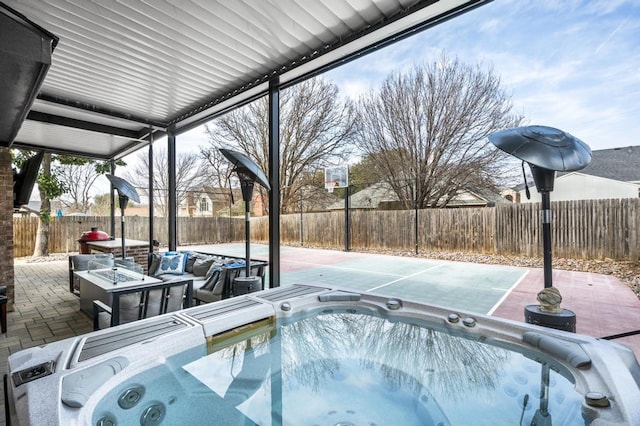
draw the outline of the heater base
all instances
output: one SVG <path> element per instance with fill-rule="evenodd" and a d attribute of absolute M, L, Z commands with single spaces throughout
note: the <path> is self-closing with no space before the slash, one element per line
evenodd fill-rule
<path fill-rule="evenodd" d="M 525 322 L 531 324 L 542 326 L 575 333 L 576 331 L 576 314 L 572 311 L 565 309 L 558 313 L 551 313 L 540 310 L 540 305 L 529 305 L 524 308 Z"/>
<path fill-rule="evenodd" d="M 233 280 L 233 296 L 237 296 L 246 294 L 262 290 L 262 282 L 261 277 L 257 276 L 251 276 L 247 277 L 238 277 Z"/>

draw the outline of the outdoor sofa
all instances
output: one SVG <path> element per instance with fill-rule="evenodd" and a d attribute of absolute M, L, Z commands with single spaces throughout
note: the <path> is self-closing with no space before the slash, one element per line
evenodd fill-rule
<path fill-rule="evenodd" d="M 194 300 L 196 304 L 213 302 L 234 296 L 234 280 L 238 277 L 244 277 L 246 273 L 245 260 L 218 254 L 210 254 L 192 251 L 175 251 L 173 252 L 149 253 L 149 270 L 148 275 L 161 279 L 166 282 L 171 282 L 189 279 L 193 280 Z M 264 289 L 266 268 L 269 262 L 255 260 L 251 260 L 251 276 L 261 277 L 261 289 Z"/>

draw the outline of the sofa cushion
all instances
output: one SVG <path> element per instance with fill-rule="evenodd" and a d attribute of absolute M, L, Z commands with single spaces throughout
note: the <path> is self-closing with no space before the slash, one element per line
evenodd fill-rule
<path fill-rule="evenodd" d="M 185 264 L 185 268 L 184 272 L 187 273 L 193 273 L 193 268 L 194 264 L 198 258 L 202 257 L 202 255 L 196 252 L 195 252 L 189 251 L 191 252 L 186 252 L 188 253 L 188 257 Z"/>
<path fill-rule="evenodd" d="M 193 289 L 195 290 L 200 288 L 204 286 L 207 282 L 206 277 L 197 277 L 192 274 L 186 273 L 182 275 L 168 274 L 159 274 L 154 277 L 166 282 L 169 281 L 176 281 L 189 280 L 189 279 L 193 281 Z"/>
<path fill-rule="evenodd" d="M 216 260 L 214 257 L 208 256 L 210 257 L 201 257 L 197 258 L 193 266 L 193 275 L 198 276 L 204 277 L 207 273 L 211 266 Z"/>

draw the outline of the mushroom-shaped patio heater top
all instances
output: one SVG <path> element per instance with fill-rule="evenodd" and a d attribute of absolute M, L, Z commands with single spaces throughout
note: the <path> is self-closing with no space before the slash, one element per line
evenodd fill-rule
<path fill-rule="evenodd" d="M 109 174 L 105 175 L 111 183 L 112 187 L 116 189 L 119 197 L 118 199 L 121 212 L 121 229 L 122 251 L 122 258 L 126 258 L 125 237 L 125 222 L 124 213 L 130 198 L 131 199 L 139 204 L 140 199 L 136 190 L 130 183 L 119 177 Z"/>
<path fill-rule="evenodd" d="M 554 186 L 555 171 L 561 171 L 568 172 L 583 169 L 591 162 L 591 150 L 587 144 L 572 135 L 555 128 L 544 126 L 534 125 L 509 129 L 496 132 L 487 137 L 498 148 L 528 163 L 537 189 L 542 199 L 543 251 L 544 273 L 544 288 L 552 287 L 551 232 L 550 194 Z"/>
<path fill-rule="evenodd" d="M 241 185 L 242 194 L 245 205 L 245 224 L 246 246 L 246 258 L 245 262 L 246 270 L 246 277 L 250 277 L 250 204 L 253 192 L 254 182 L 257 182 L 269 191 L 270 187 L 268 180 L 258 165 L 244 154 L 236 151 L 220 148 L 220 152 L 234 165 L 233 171 L 237 172 Z"/>

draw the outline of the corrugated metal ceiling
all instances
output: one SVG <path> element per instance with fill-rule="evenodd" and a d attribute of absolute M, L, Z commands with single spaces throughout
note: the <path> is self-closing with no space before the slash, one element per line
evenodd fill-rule
<path fill-rule="evenodd" d="M 154 1 L 112 0 L 17 0 L 4 3 L 60 38 L 53 55 L 53 62 L 30 114 L 15 140 L 15 146 L 26 146 L 78 153 L 104 158 L 119 157 L 143 145 L 150 126 L 161 132 L 171 125 L 180 132 L 228 108 L 265 93 L 269 79 L 278 75 L 281 84 L 286 84 L 414 30 L 433 24 L 485 2 L 481 0 L 312 0 L 158 0 Z"/>

